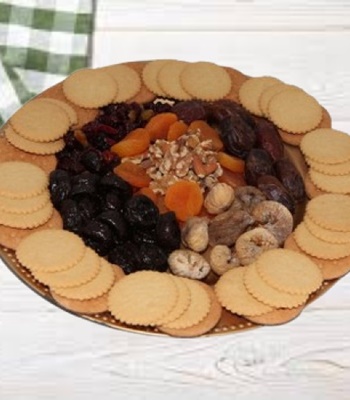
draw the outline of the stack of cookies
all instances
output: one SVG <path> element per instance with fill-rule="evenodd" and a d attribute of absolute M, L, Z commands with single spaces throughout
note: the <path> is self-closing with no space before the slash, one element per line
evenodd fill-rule
<path fill-rule="evenodd" d="M 286 248 L 297 251 L 306 255 L 318 265 L 321 270 L 324 279 L 333 279 L 341 277 L 350 271 L 350 199 L 348 195 L 334 194 L 325 194 L 316 197 L 309 202 L 306 209 L 303 222 L 298 225 L 293 234 L 289 237 L 285 243 Z"/>
<path fill-rule="evenodd" d="M 122 322 L 131 325 L 153 326 L 170 335 L 186 337 L 196 336 L 206 333 L 216 325 L 220 318 L 222 309 L 212 289 L 207 285 L 197 281 L 168 274 L 161 273 L 154 271 L 140 271 L 127 276 L 116 283 L 110 293 L 109 298 L 109 309 L 113 316 Z"/>
<path fill-rule="evenodd" d="M 306 178 L 305 187 L 310 198 L 312 198 L 323 193 L 331 193 L 350 194 L 350 136 L 343 132 L 328 128 L 329 129 L 317 129 L 307 134 L 303 139 L 301 143 L 300 148 L 305 157 L 306 162 L 310 167 Z"/>
<path fill-rule="evenodd" d="M 231 312 L 240 315 L 253 322 L 269 325 L 273 325 L 286 322 L 296 317 L 300 312 L 311 294 L 321 286 L 323 280 L 322 275 L 317 265 L 306 256 L 299 254 L 294 251 L 283 249 L 273 249 L 265 252 L 253 263 L 248 266 L 235 268 L 230 270 L 220 277 L 215 286 L 215 291 L 221 305 Z"/>
<path fill-rule="evenodd" d="M 28 268 L 38 281 L 48 286 L 54 299 L 63 306 L 77 312 L 96 313 L 107 311 L 107 294 L 116 280 L 124 276 L 123 271 L 117 266 L 113 266 L 85 245 L 81 238 L 73 233 L 63 230 L 51 229 L 36 232 L 21 241 L 16 251 L 16 255 L 21 264 Z"/>

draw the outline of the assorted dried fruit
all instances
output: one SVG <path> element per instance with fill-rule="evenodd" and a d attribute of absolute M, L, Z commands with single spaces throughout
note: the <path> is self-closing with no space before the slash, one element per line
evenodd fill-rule
<path fill-rule="evenodd" d="M 295 243 L 290 239 L 298 214 L 306 199 L 304 181 L 295 165 L 289 158 L 281 137 L 299 136 L 313 178 L 316 172 L 324 175 L 328 187 L 334 187 L 335 177 L 347 181 L 347 159 L 323 159 L 309 144 L 306 130 L 317 125 L 321 118 L 322 110 L 316 100 L 301 91 L 270 77 L 257 78 L 243 81 L 238 92 L 243 105 L 222 97 L 234 89 L 228 70 L 211 63 L 177 63 L 182 68 L 164 84 L 165 71 L 171 70 L 176 63 L 164 60 L 147 63 L 141 76 L 131 68 L 127 79 L 136 74 L 133 90 L 127 93 L 127 85 L 118 78 L 118 68 L 110 75 L 103 71 L 86 70 L 66 80 L 63 93 L 77 106 L 96 111 L 95 118 L 89 117 L 79 126 L 80 115 L 65 104 L 45 105 L 44 109 L 66 114 L 58 133 L 44 115 L 44 122 L 52 130 L 48 141 L 40 124 L 32 121 L 28 107 L 13 117 L 11 128 L 24 144 L 29 132 L 23 121 L 33 124 L 35 136 L 27 150 L 41 148 L 41 142 L 55 144 L 56 135 L 65 147 L 56 153 L 57 167 L 49 175 L 49 188 L 52 203 L 61 215 L 64 229 L 72 232 L 101 257 L 100 267 L 104 272 L 96 275 L 96 282 L 85 288 L 93 294 L 85 298 L 84 286 L 71 290 L 52 288 L 53 297 L 59 301 L 68 293 L 72 299 L 94 301 L 104 295 L 102 312 L 109 310 L 118 318 L 124 299 L 113 300 L 120 295 L 113 289 L 113 297 L 100 292 L 100 279 L 110 290 L 114 277 L 110 264 L 118 265 L 121 269 L 114 268 L 120 280 L 126 274 L 148 277 L 149 293 L 154 286 L 153 277 L 169 291 L 168 302 L 169 316 L 162 315 L 161 322 L 149 318 L 144 323 L 142 313 L 134 320 L 129 312 L 120 321 L 155 326 L 169 334 L 190 336 L 214 327 L 221 315 L 221 306 L 248 319 L 270 321 L 284 307 L 293 309 L 306 301 L 308 295 L 319 287 L 320 275 L 314 265 L 300 258 L 309 270 L 307 287 L 294 279 L 301 269 L 295 266 L 290 283 L 287 265 L 296 258 L 287 251 L 277 248 L 292 243 L 295 250 L 328 259 L 339 243 L 323 247 L 318 245 L 320 228 L 312 218 L 299 226 L 295 235 Z M 84 78 L 85 85 L 96 89 L 96 97 L 75 96 L 80 75 Z M 95 76 L 112 83 L 107 93 L 86 77 Z M 260 102 L 269 87 L 280 86 L 281 90 L 269 91 L 270 101 Z M 203 302 L 201 321 L 194 312 L 199 298 Z M 216 283 L 216 294 L 196 279 Z M 277 253 L 283 262 L 283 275 L 272 257 Z M 291 108 L 290 112 L 279 104 L 278 98 L 285 99 Z M 330 129 L 320 130 L 323 141 L 327 142 Z M 215 89 L 201 83 L 212 80 L 218 80 Z M 172 93 L 173 98 L 156 99 L 154 94 L 166 97 L 165 93 Z M 297 114 L 307 110 L 308 115 L 298 121 Z M 313 237 L 312 246 L 307 246 L 304 239 Z M 37 100 L 33 106 L 36 114 L 41 100 Z M 3 201 L 11 209 L 15 201 Z M 342 137 L 340 142 L 348 146 L 348 140 Z M 300 99 L 301 104 L 295 105 L 292 99 Z M 1 209 L 1 214 L 12 214 L 8 210 Z M 339 237 L 326 231 L 328 238 Z M 128 97 L 129 103 L 117 102 Z M 154 271 L 139 274 L 141 270 Z M 251 90 L 257 95 L 252 99 Z M 311 179 L 316 186 L 318 181 Z"/>

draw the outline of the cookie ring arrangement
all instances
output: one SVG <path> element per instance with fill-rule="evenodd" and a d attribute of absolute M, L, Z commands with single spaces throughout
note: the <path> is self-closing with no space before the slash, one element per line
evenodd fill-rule
<path fill-rule="evenodd" d="M 2 258 L 12 271 L 35 291 L 56 305 L 84 318 L 120 329 L 184 337 L 208 335 L 288 322 L 350 270 L 350 136 L 331 128 L 330 116 L 314 97 L 297 87 L 268 76 L 251 78 L 234 69 L 207 62 L 190 63 L 174 59 L 120 64 L 102 68 L 78 70 L 63 81 L 30 101 L 11 117 L 0 133 L 0 249 Z"/>

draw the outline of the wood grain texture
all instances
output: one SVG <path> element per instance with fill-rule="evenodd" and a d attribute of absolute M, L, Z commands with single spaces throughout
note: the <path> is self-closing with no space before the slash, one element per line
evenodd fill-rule
<path fill-rule="evenodd" d="M 207 338 L 183 339 L 139 335 L 108 329 L 65 313 L 44 301 L 22 283 L 0 262 L 0 400 L 93 399 L 195 399 L 244 399 L 295 400 L 325 399 L 349 400 L 350 385 L 350 274 L 314 303 L 295 321 L 279 327 L 263 328 L 244 333 Z M 346 52 L 350 42 L 350 5 L 348 1 L 304 0 L 219 0 L 215 2 L 211 0 L 132 0 L 98 0 L 97 32 L 94 38 L 94 66 L 100 66 L 118 62 L 167 57 L 188 60 L 209 60 L 239 69 L 250 75 L 272 75 L 302 87 L 317 97 L 330 112 L 336 128 L 350 132 L 350 60 Z"/>

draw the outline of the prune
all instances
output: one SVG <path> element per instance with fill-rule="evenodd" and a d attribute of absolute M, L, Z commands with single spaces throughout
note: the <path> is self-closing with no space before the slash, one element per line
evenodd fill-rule
<path fill-rule="evenodd" d="M 51 200 L 54 206 L 58 208 L 62 202 L 64 200 L 68 198 L 71 188 L 71 179 L 69 174 L 67 171 L 56 169 L 50 173 L 49 182 L 49 188 L 51 196 Z"/>
<path fill-rule="evenodd" d="M 80 163 L 80 155 L 81 154 L 77 155 L 71 154 L 73 155 L 61 156 L 56 155 L 58 160 L 57 166 L 56 168 L 63 170 L 68 171 L 73 174 L 78 174 L 84 171 L 85 170 L 84 166 Z"/>
<path fill-rule="evenodd" d="M 171 252 L 172 251 L 180 247 L 181 239 L 181 232 L 180 227 L 177 220 L 174 212 L 168 212 L 160 215 L 156 226 L 157 240 L 158 244 L 164 248 Z"/>
<path fill-rule="evenodd" d="M 183 101 L 178 103 L 174 105 L 171 111 L 177 115 L 179 120 L 183 120 L 186 124 L 190 124 L 192 122 L 196 120 L 206 120 L 206 111 L 205 107 L 202 102 L 195 100 L 190 100 L 188 101 Z"/>
<path fill-rule="evenodd" d="M 276 176 L 280 180 L 282 184 L 287 190 L 296 202 L 304 201 L 305 197 L 305 189 L 303 179 L 294 165 L 290 160 L 286 159 L 281 159 L 276 162 L 274 166 L 275 166 Z"/>
<path fill-rule="evenodd" d="M 97 219 L 108 225 L 112 229 L 114 238 L 117 236 L 118 242 L 123 241 L 127 239 L 129 235 L 129 228 L 127 223 L 122 215 L 119 211 L 113 210 L 109 210 L 102 213 L 98 215 Z"/>
<path fill-rule="evenodd" d="M 80 195 L 92 194 L 95 193 L 97 183 L 99 179 L 99 176 L 95 174 L 91 173 L 87 171 L 85 171 L 73 177 L 72 182 L 72 186 L 70 194 L 71 196 Z"/>
<path fill-rule="evenodd" d="M 106 224 L 100 221 L 96 220 L 91 220 L 82 230 L 81 228 L 81 233 L 84 239 L 85 239 L 91 244 L 95 244 L 98 246 L 93 248 L 101 255 L 106 255 L 108 251 L 113 243 L 113 236 L 110 227 Z"/>
<path fill-rule="evenodd" d="M 268 175 L 258 178 L 257 185 L 258 189 L 262 191 L 266 196 L 268 200 L 276 201 L 284 205 L 293 214 L 295 210 L 295 204 L 293 199 L 286 189 L 284 187 L 280 181 L 274 176 Z"/>
<path fill-rule="evenodd" d="M 150 229 L 136 229 L 133 233 L 133 242 L 139 245 L 143 243 L 148 244 L 156 244 L 157 242 L 157 237 L 156 232 L 154 228 Z"/>
<path fill-rule="evenodd" d="M 80 157 L 80 161 L 88 171 L 93 172 L 99 173 L 103 168 L 104 166 L 104 159 L 101 154 L 100 152 L 93 148 L 88 148 L 82 153 Z"/>
<path fill-rule="evenodd" d="M 98 196 L 90 195 L 86 195 L 88 196 L 81 196 L 81 198 L 77 199 L 78 203 L 79 210 L 83 221 L 87 222 L 97 215 L 99 213 L 101 206 Z"/>
<path fill-rule="evenodd" d="M 102 177 L 99 183 L 101 188 L 106 191 L 108 191 L 112 189 L 116 192 L 119 193 L 121 199 L 125 201 L 129 199 L 132 195 L 133 191 L 131 185 L 118 176 L 112 173 L 109 173 Z"/>
<path fill-rule="evenodd" d="M 119 210 L 122 208 L 123 202 L 120 197 L 120 195 L 117 191 L 111 190 L 110 191 L 106 193 L 103 199 L 103 208 L 113 210 Z"/>
<path fill-rule="evenodd" d="M 145 270 L 153 270 L 161 272 L 165 272 L 168 268 L 167 255 L 161 248 L 154 244 L 150 244 L 142 243 L 139 247 L 138 252 L 138 256 L 140 263 L 140 269 Z"/>
<path fill-rule="evenodd" d="M 151 227 L 156 225 L 159 216 L 159 212 L 156 206 L 153 201 L 146 196 L 142 195 L 137 195 L 128 200 L 125 205 L 124 210 L 125 217 L 132 227 Z"/>
<path fill-rule="evenodd" d="M 262 149 L 258 149 L 254 148 L 249 153 L 246 159 L 245 166 L 245 178 L 248 185 L 256 186 L 258 178 L 265 175 L 274 175 L 273 161 L 269 153 Z"/>
<path fill-rule="evenodd" d="M 257 116 L 255 120 L 256 122 L 256 128 L 257 146 L 267 151 L 275 162 L 283 157 L 284 153 L 284 148 L 282 140 L 276 128 L 272 123 L 267 120 L 263 118 L 257 118 Z"/>
<path fill-rule="evenodd" d="M 256 141 L 256 137 L 255 130 L 245 121 L 238 115 L 228 117 L 222 120 L 218 126 L 219 131 L 226 150 L 230 154 L 231 154 L 240 158 L 245 158 L 250 150 L 254 147 Z"/>
<path fill-rule="evenodd" d="M 108 255 L 108 261 L 121 267 L 127 275 L 128 274 L 134 272 L 140 269 L 140 262 L 138 256 L 138 248 L 133 242 L 127 242 L 122 245 L 115 245 Z"/>
<path fill-rule="evenodd" d="M 63 222 L 63 228 L 70 231 L 77 233 L 79 232 L 82 224 L 82 219 L 79 208 L 77 202 L 71 199 L 65 199 L 61 205 L 60 212 Z"/>

